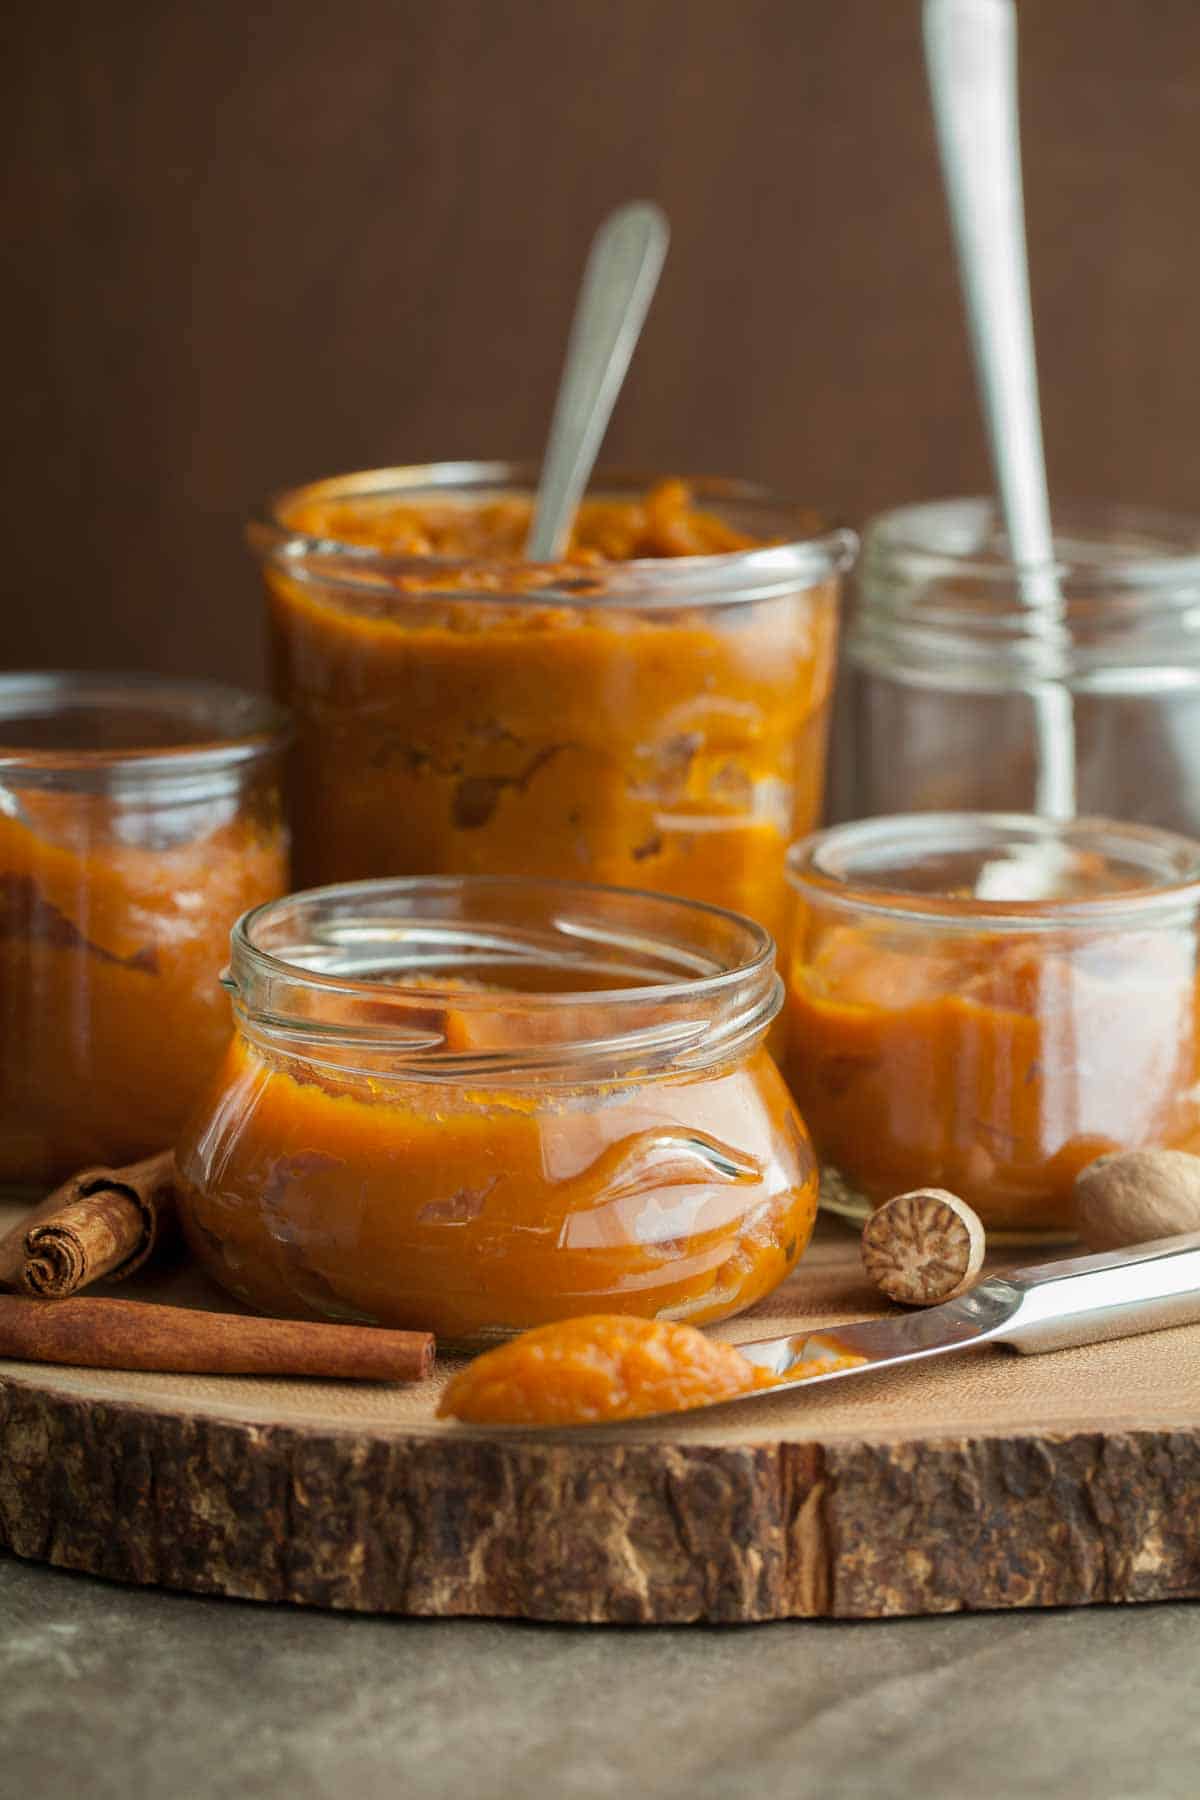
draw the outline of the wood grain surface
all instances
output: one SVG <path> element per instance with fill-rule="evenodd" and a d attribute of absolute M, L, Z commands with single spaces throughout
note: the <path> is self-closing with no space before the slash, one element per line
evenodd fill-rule
<path fill-rule="evenodd" d="M 744 1622 L 794 1616 L 865 1618 L 964 1610 L 1152 1600 L 1200 1594 L 1200 1326 L 1035 1358 L 995 1349 L 676 1419 L 581 1432 L 482 1431 L 435 1420 L 436 1399 L 452 1365 L 420 1388 L 116 1374 L 0 1362 L 0 1542 L 20 1555 L 129 1582 L 361 1611 L 494 1615 L 580 1622 Z M 789 1283 L 722 1334 L 742 1340 L 876 1312 L 850 1233 L 827 1225 Z M 185 1270 L 155 1282 L 139 1276 L 120 1292 L 225 1308 L 230 1303 Z"/>
<path fill-rule="evenodd" d="M 981 489 L 987 481 L 920 65 L 918 0 L 466 0 L 343 0 L 333 12 L 308 0 L 184 7 L 132 0 L 108 7 L 71 0 L 15 14 L 3 57 L 4 209 L 11 252 L 0 299 L 6 358 L 2 663 L 149 667 L 253 679 L 259 671 L 259 602 L 240 538 L 243 515 L 272 487 L 385 460 L 539 452 L 586 242 L 607 207 L 641 193 L 661 200 L 674 223 L 673 252 L 608 445 L 613 461 L 745 473 L 854 521 L 889 503 Z M 1060 0 L 1020 7 L 1026 184 L 1051 478 L 1055 492 L 1200 509 L 1200 444 L 1194 426 L 1200 347 L 1192 322 L 1200 269 L 1192 190 L 1200 140 L 1200 11 L 1193 0 Z"/>

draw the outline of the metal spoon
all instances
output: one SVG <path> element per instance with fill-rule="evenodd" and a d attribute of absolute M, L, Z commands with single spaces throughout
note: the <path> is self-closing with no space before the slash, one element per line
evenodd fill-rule
<path fill-rule="evenodd" d="M 1000 503 L 1019 586 L 1039 652 L 1033 698 L 1037 756 L 1036 810 L 1045 817 L 1071 819 L 1076 811 L 1075 745 L 1072 695 L 1062 679 L 1066 642 L 1062 596 L 1055 561 L 1039 408 L 1023 212 L 1016 83 L 1016 18 L 1012 0 L 924 0 L 924 41 L 932 102 L 977 380 Z M 1020 879 L 1020 871 L 1008 864 L 995 870 L 996 878 Z M 986 897 L 1036 898 L 1024 891 Z M 1029 876 L 1049 876 L 1049 866 Z"/>
<path fill-rule="evenodd" d="M 666 253 L 670 231 L 663 211 L 651 202 L 632 202 L 612 212 L 596 234 L 589 253 L 571 329 L 525 555 L 532 561 L 553 561 L 564 553 L 577 506 L 585 489 L 652 298 Z"/>

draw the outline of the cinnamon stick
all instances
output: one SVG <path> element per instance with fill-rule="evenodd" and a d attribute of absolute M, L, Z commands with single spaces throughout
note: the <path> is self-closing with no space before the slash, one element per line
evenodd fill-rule
<path fill-rule="evenodd" d="M 0 1357 L 82 1367 L 208 1375 L 297 1376 L 412 1383 L 430 1374 L 436 1346 L 432 1334 L 207 1312 L 119 1299 L 89 1298 L 50 1302 L 22 1297 L 0 1297 Z"/>
<path fill-rule="evenodd" d="M 142 1266 L 155 1247 L 165 1223 L 174 1210 L 174 1153 L 167 1151 L 133 1165 L 120 1168 L 92 1168 L 73 1176 L 0 1241 L 0 1284 L 39 1297 L 62 1299 L 101 1279 L 122 1279 Z"/>

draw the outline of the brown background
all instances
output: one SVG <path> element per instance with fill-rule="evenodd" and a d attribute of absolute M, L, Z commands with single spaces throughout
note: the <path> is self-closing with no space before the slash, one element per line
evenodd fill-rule
<path fill-rule="evenodd" d="M 4 484 L 3 663 L 139 666 L 255 677 L 259 654 L 256 588 L 239 536 L 243 514 L 272 486 L 386 460 L 538 452 L 580 267 L 595 222 L 623 197 L 656 196 L 672 217 L 674 244 L 645 340 L 608 441 L 611 460 L 752 474 L 855 521 L 882 505 L 987 485 L 919 59 L 918 0 L 296 0 L 77 3 L 23 8 L 4 57 L 6 157 L 5 410 L 14 428 Z M 1052 483 L 1057 491 L 1198 510 L 1200 53 L 1197 0 L 1025 0 L 1021 13 L 1022 95 L 1031 252 Z"/>

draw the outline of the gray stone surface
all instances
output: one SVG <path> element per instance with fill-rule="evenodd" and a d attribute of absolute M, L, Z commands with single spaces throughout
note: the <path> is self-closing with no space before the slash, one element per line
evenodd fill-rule
<path fill-rule="evenodd" d="M 563 1628 L 468 1621 L 422 1622 L 318 1614 L 124 1589 L 0 1557 L 0 1795 L 3 1800 L 377 1800 L 414 1796 L 421 1800 L 608 1800 L 724 1800 L 728 1797 L 905 1800 L 907 1796 L 1053 1796 L 1055 1800 L 1193 1800 L 1200 1791 L 1200 1606 L 960 1616 L 879 1624 L 796 1623 L 726 1629 Z"/>

